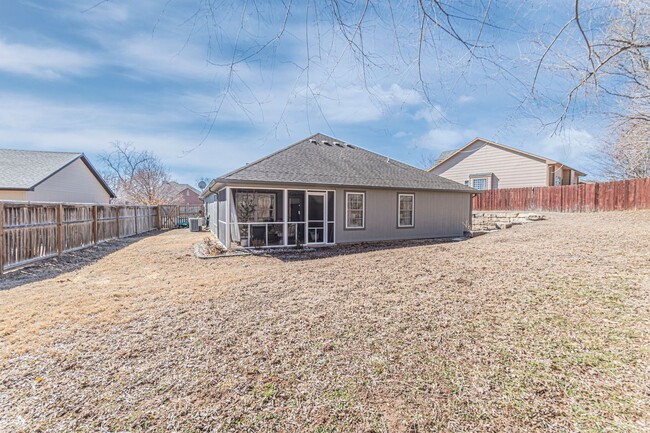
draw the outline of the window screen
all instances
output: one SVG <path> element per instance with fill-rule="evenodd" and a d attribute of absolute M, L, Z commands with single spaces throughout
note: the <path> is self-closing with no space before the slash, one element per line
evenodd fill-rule
<path fill-rule="evenodd" d="M 412 227 L 414 224 L 414 194 L 398 194 L 398 227 Z"/>
<path fill-rule="evenodd" d="M 364 228 L 365 208 L 365 193 L 347 192 L 346 195 L 346 228 Z"/>

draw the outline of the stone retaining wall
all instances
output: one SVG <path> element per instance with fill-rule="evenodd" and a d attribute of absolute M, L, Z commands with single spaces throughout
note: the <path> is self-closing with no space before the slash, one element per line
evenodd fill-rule
<path fill-rule="evenodd" d="M 521 212 L 486 212 L 480 211 L 478 212 L 473 212 L 472 230 L 490 230 L 510 228 L 513 225 L 526 223 L 534 221 L 544 220 L 545 216 L 537 213 Z"/>

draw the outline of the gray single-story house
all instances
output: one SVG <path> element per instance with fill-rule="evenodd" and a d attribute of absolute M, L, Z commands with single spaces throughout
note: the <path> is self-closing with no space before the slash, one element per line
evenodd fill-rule
<path fill-rule="evenodd" d="M 328 245 L 353 242 L 416 239 L 462 236 L 469 228 L 471 220 L 471 196 L 476 190 L 428 172 L 322 134 L 317 134 L 213 180 L 202 193 L 211 230 L 226 247 L 236 244 L 246 247 L 261 246 Z"/>

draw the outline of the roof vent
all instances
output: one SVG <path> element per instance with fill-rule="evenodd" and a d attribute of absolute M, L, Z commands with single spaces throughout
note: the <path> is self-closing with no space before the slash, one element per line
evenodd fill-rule
<path fill-rule="evenodd" d="M 309 143 L 317 144 L 317 140 L 313 139 L 308 140 L 311 142 Z"/>
<path fill-rule="evenodd" d="M 345 147 L 345 145 L 343 143 L 336 141 L 335 140 L 334 144 L 339 147 Z"/>
<path fill-rule="evenodd" d="M 322 143 L 328 146 L 331 146 L 331 143 L 328 141 L 322 141 Z"/>

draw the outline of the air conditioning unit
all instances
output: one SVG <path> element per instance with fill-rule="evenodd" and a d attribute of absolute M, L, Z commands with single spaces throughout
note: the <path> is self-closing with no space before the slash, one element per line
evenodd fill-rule
<path fill-rule="evenodd" d="M 202 222 L 202 218 L 189 218 L 189 227 L 191 232 L 200 232 L 201 230 Z"/>

